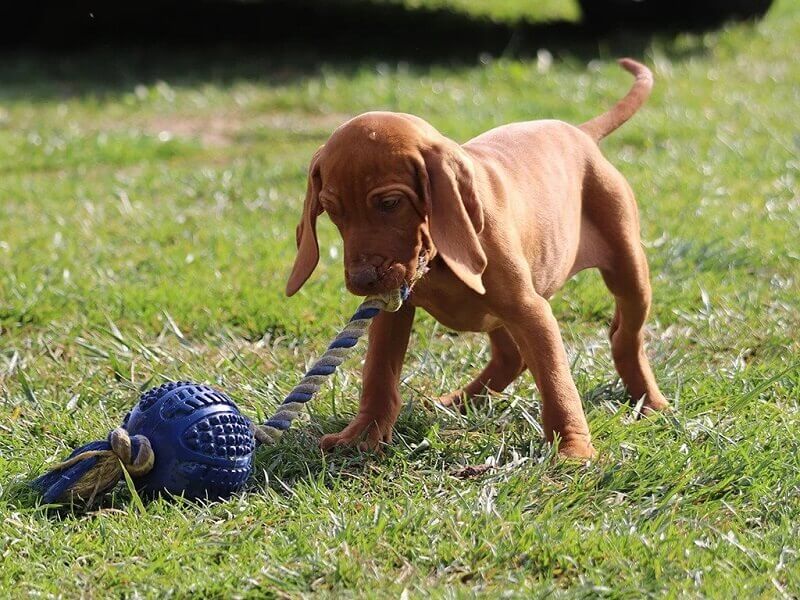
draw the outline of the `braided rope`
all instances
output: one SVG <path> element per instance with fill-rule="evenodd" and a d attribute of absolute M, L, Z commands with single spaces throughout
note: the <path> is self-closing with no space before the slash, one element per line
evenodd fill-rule
<path fill-rule="evenodd" d="M 126 471 L 133 477 L 143 477 L 155 467 L 155 455 L 149 439 L 143 435 L 130 435 L 123 426 L 111 431 L 107 439 L 88 443 L 74 450 L 66 460 L 53 466 L 49 471 L 32 481 L 31 485 L 42 492 L 45 504 L 81 500 L 91 505 L 97 495 L 101 495 L 113 488 Z M 428 255 L 419 257 L 418 269 L 410 282 L 391 292 L 366 298 L 327 349 L 286 397 L 273 416 L 261 425 L 251 425 L 256 441 L 261 444 L 275 444 L 301 412 L 305 404 L 313 398 L 327 378 L 331 376 L 352 351 L 359 339 L 366 333 L 373 318 L 382 311 L 397 312 L 411 293 L 411 288 L 427 271 Z"/>
<path fill-rule="evenodd" d="M 403 290 L 399 289 L 381 296 L 370 296 L 360 305 L 344 328 L 336 337 L 325 352 L 306 373 L 299 383 L 293 388 L 272 416 L 263 424 L 254 426 L 254 434 L 258 443 L 272 445 L 276 443 L 284 432 L 290 428 L 292 421 L 298 417 L 307 402 L 311 400 L 325 382 L 346 359 L 360 338 L 366 333 L 373 318 L 382 311 L 395 312 L 400 309 L 409 289 L 404 286 Z"/>
<path fill-rule="evenodd" d="M 427 272 L 428 256 L 421 256 L 414 279 L 400 288 L 382 295 L 369 296 L 357 309 L 349 321 L 323 354 L 306 373 L 299 383 L 288 394 L 273 416 L 263 424 L 253 426 L 254 434 L 258 444 L 274 445 L 300 414 L 306 403 L 310 401 L 319 390 L 328 377 L 334 374 L 338 366 L 342 364 L 359 340 L 367 331 L 372 319 L 382 311 L 397 312 L 410 294 L 412 286 Z"/>

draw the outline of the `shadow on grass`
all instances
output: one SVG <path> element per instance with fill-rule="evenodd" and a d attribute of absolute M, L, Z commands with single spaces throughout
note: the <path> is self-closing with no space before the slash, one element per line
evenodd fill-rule
<path fill-rule="evenodd" d="M 412 462 L 420 461 L 420 466 L 411 468 L 443 470 L 458 479 L 479 477 L 488 470 L 484 457 L 488 455 L 497 458 L 497 449 L 502 446 L 503 463 L 523 456 L 537 464 L 546 461 L 559 469 L 568 468 L 570 463 L 552 462 L 554 451 L 533 428 L 525 425 L 525 418 L 515 415 L 521 427 L 512 429 L 498 424 L 508 420 L 510 407 L 503 402 L 491 408 L 485 407 L 489 413 L 471 422 L 446 423 L 437 413 L 423 410 L 404 410 L 396 426 L 393 443 L 381 453 L 344 448 L 324 453 L 319 449 L 319 439 L 323 434 L 341 430 L 348 422 L 348 417 L 312 417 L 310 421 L 286 433 L 279 444 L 259 447 L 255 452 L 253 473 L 241 493 L 247 496 L 259 495 L 268 489 L 282 495 L 292 495 L 296 486 L 307 484 L 326 487 L 336 486 L 338 481 L 346 482 L 385 476 L 391 478 L 407 469 Z M 109 511 L 138 511 L 142 505 L 122 481 L 109 493 L 98 496 L 91 505 L 41 505 L 41 496 L 24 480 L 16 480 L 3 491 L 2 500 L 15 509 L 40 511 L 44 518 L 55 520 L 97 516 Z M 631 401 L 618 382 L 598 386 L 584 395 L 583 401 L 588 406 L 610 401 L 628 405 Z M 207 501 L 168 496 L 141 499 L 145 506 L 155 499 L 175 505 L 199 506 Z M 497 425 L 503 430 L 502 443 L 491 435 Z M 476 464 L 463 464 L 463 456 L 471 454 L 476 457 Z M 485 441 L 476 444 L 471 434 L 485 433 Z M 432 432 L 437 441 L 433 447 L 428 440 Z"/>
<path fill-rule="evenodd" d="M 615 405 L 632 407 L 636 404 L 627 392 L 620 380 L 616 378 L 598 385 L 582 394 L 582 401 L 585 407 L 593 407 L 600 406 L 606 403 L 611 403 Z"/>
<path fill-rule="evenodd" d="M 405 61 L 415 66 L 474 64 L 483 56 L 530 57 L 545 47 L 557 59 L 590 60 L 596 57 L 641 56 L 656 37 L 663 40 L 663 53 L 677 62 L 704 51 L 701 41 L 689 45 L 671 43 L 686 24 L 619 29 L 568 21 L 542 22 L 501 22 L 450 10 L 406 7 L 398 3 L 348 0 L 325 2 L 299 0 L 187 2 L 183 0 L 106 3 L 99 7 L 86 2 L 33 2 L 16 7 L 0 27 L 0 44 L 5 47 L 0 63 L 0 99 L 42 101 L 84 96 L 102 97 L 132 90 L 136 85 L 164 81 L 177 86 L 210 82 L 223 85 L 243 80 L 275 85 L 313 76 L 324 66 L 348 70 L 373 61 Z"/>
<path fill-rule="evenodd" d="M 291 494 L 293 487 L 305 481 L 316 481 L 323 485 L 332 485 L 332 479 L 343 478 L 347 479 L 358 478 L 380 469 L 391 469 L 394 460 L 404 460 L 415 454 L 411 447 L 420 444 L 436 421 L 432 415 L 418 412 L 413 415 L 406 414 L 398 423 L 395 443 L 383 453 L 364 452 L 351 448 L 337 450 L 323 454 L 319 447 L 319 439 L 324 432 L 340 431 L 347 423 L 347 417 L 316 419 L 287 432 L 279 443 L 273 446 L 261 446 L 255 451 L 253 472 L 241 493 L 250 495 L 269 488 L 281 494 Z M 128 510 L 135 507 L 137 501 L 122 479 L 109 493 L 98 495 L 91 504 L 41 505 L 41 493 L 29 484 L 42 472 L 32 472 L 25 477 L 6 484 L 5 489 L 0 490 L 0 499 L 15 509 L 40 511 L 47 518 L 57 520 L 67 518 L 73 515 L 100 514 L 108 510 Z M 205 502 L 166 495 L 158 498 L 175 504 Z M 147 504 L 155 499 L 142 496 L 141 501 Z"/>

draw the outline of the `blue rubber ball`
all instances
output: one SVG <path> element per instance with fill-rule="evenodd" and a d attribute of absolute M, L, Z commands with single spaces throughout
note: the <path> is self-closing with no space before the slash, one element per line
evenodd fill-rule
<path fill-rule="evenodd" d="M 170 382 L 144 393 L 136 406 L 125 418 L 123 426 L 131 436 L 141 434 L 149 439 L 155 455 L 154 465 L 150 472 L 134 480 L 138 492 L 148 497 L 166 492 L 192 499 L 204 498 L 217 499 L 226 497 L 242 488 L 252 472 L 255 441 L 249 420 L 241 414 L 233 401 L 225 394 L 206 385 L 183 382 Z"/>

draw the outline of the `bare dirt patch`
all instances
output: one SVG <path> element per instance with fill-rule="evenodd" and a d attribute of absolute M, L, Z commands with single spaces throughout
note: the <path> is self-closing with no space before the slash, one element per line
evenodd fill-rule
<path fill-rule="evenodd" d="M 351 116 L 339 113 L 323 114 L 273 113 L 267 115 L 253 116 L 230 113 L 216 113 L 214 114 L 193 116 L 183 115 L 159 116 L 148 120 L 141 125 L 143 130 L 162 139 L 182 138 L 199 139 L 204 146 L 226 146 L 234 143 L 239 135 L 247 131 L 263 128 L 301 133 L 306 132 L 310 133 L 321 130 L 332 130 Z"/>

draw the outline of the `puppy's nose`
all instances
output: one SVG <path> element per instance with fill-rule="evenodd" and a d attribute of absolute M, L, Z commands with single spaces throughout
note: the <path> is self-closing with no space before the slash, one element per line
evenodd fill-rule
<path fill-rule="evenodd" d="M 351 285 L 358 289 L 365 290 L 374 286 L 378 280 L 378 274 L 376 268 L 371 265 L 363 265 L 354 270 L 351 270 L 349 274 L 349 278 Z"/>

